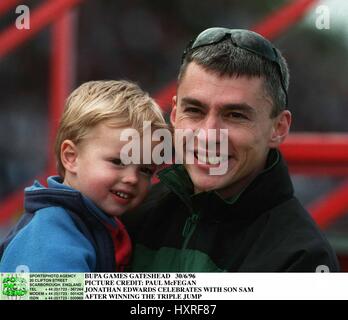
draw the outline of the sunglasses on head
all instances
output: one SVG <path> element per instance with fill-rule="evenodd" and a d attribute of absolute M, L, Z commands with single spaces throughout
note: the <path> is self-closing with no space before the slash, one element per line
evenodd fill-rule
<path fill-rule="evenodd" d="M 187 54 L 195 49 L 202 47 L 219 43 L 226 39 L 230 39 L 235 46 L 262 57 L 267 60 L 275 64 L 279 73 L 281 85 L 285 95 L 286 101 L 286 108 L 288 105 L 288 97 L 285 85 L 285 78 L 282 69 L 279 55 L 272 44 L 266 39 L 260 35 L 252 31 L 241 29 L 231 29 L 218 27 L 206 29 L 202 32 L 193 40 L 189 44 L 183 53 L 182 62 L 183 62 Z"/>

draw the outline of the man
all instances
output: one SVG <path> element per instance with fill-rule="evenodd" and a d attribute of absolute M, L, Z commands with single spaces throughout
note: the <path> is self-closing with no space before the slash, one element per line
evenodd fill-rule
<path fill-rule="evenodd" d="M 329 244 L 306 211 L 295 197 L 286 165 L 278 149 L 288 134 L 291 122 L 291 114 L 287 109 L 287 92 L 289 81 L 289 73 L 285 60 L 277 49 L 267 40 L 255 33 L 247 30 L 232 30 L 224 28 L 211 28 L 202 32 L 185 50 L 178 80 L 177 94 L 173 99 L 173 107 L 170 118 L 173 128 L 178 129 L 227 131 L 227 148 L 216 153 L 221 162 L 225 161 L 227 171 L 222 174 L 211 175 L 211 170 L 217 166 L 216 158 L 208 151 L 203 151 L 205 162 L 199 161 L 198 155 L 201 151 L 198 142 L 194 144 L 194 163 L 175 164 L 159 173 L 160 183 L 154 186 L 147 200 L 138 210 L 127 215 L 126 223 L 134 243 L 135 248 L 131 271 L 217 272 L 221 271 L 240 272 L 312 272 L 323 270 L 338 271 L 337 259 Z M 218 138 L 215 142 L 217 147 L 223 142 Z"/>

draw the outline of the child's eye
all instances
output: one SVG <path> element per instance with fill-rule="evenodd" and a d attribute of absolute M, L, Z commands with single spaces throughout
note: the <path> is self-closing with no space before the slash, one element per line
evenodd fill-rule
<path fill-rule="evenodd" d="M 145 167 L 141 167 L 140 170 L 141 173 L 147 176 L 152 177 L 155 171 L 153 168 Z"/>
<path fill-rule="evenodd" d="M 123 164 L 121 159 L 117 158 L 113 158 L 109 160 L 111 161 L 110 162 L 114 164 L 115 165 L 120 166 L 124 166 L 124 164 Z"/>

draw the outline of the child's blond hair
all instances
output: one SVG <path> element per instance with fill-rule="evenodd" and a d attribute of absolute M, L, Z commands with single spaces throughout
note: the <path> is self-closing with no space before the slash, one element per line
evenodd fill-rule
<path fill-rule="evenodd" d="M 125 80 L 116 81 L 112 80 L 106 81 L 91 81 L 83 84 L 73 91 L 66 101 L 64 110 L 57 133 L 55 145 L 55 153 L 57 160 L 57 169 L 60 176 L 64 177 L 65 173 L 64 167 L 61 161 L 61 145 L 63 141 L 68 139 L 77 144 L 85 137 L 89 130 L 101 122 L 107 120 L 117 127 L 132 127 L 142 133 L 143 121 L 151 121 L 152 131 L 161 128 L 166 128 L 167 126 L 159 107 L 153 99 L 136 84 Z"/>

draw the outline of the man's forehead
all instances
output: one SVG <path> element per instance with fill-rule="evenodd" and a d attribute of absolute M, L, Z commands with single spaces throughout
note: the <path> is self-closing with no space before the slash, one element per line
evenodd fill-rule
<path fill-rule="evenodd" d="M 179 108 L 196 107 L 204 111 L 226 112 L 231 111 L 241 111 L 252 114 L 257 112 L 262 109 L 267 109 L 267 110 L 272 108 L 272 103 L 271 99 L 262 94 L 252 99 L 248 99 L 243 97 L 239 97 L 233 96 L 229 97 L 223 97 L 217 94 L 215 97 L 207 97 L 204 92 L 202 95 L 189 95 L 179 96 L 177 104 Z"/>
<path fill-rule="evenodd" d="M 250 113 L 251 113 L 255 112 L 255 108 L 246 103 L 240 102 L 242 103 L 234 102 L 236 103 L 231 102 L 221 103 L 215 106 L 212 106 L 198 99 L 187 96 L 186 96 L 182 98 L 181 103 L 182 106 L 195 106 L 204 109 L 211 109 L 215 107 L 216 110 L 224 112 L 227 111 L 232 111 L 236 110 L 243 111 Z"/>
<path fill-rule="evenodd" d="M 265 88 L 264 78 L 247 76 L 248 75 L 221 76 L 214 72 L 210 72 L 195 63 L 190 63 L 185 73 L 178 86 L 177 97 L 179 104 L 183 103 L 194 102 L 201 103 L 207 106 L 211 105 L 224 106 L 224 108 L 228 108 L 245 105 L 254 108 L 258 108 L 266 105 L 272 107 L 272 100 L 267 95 Z"/>
<path fill-rule="evenodd" d="M 216 72 L 207 70 L 200 66 L 195 63 L 190 63 L 186 71 L 184 76 L 178 85 L 178 92 L 179 92 L 185 89 L 190 89 L 191 91 L 195 89 L 199 90 L 202 85 L 206 87 L 211 87 L 212 90 L 222 91 L 241 90 L 245 90 L 248 92 L 261 91 L 264 86 L 264 79 L 263 77 L 244 75 L 220 75 Z"/>

